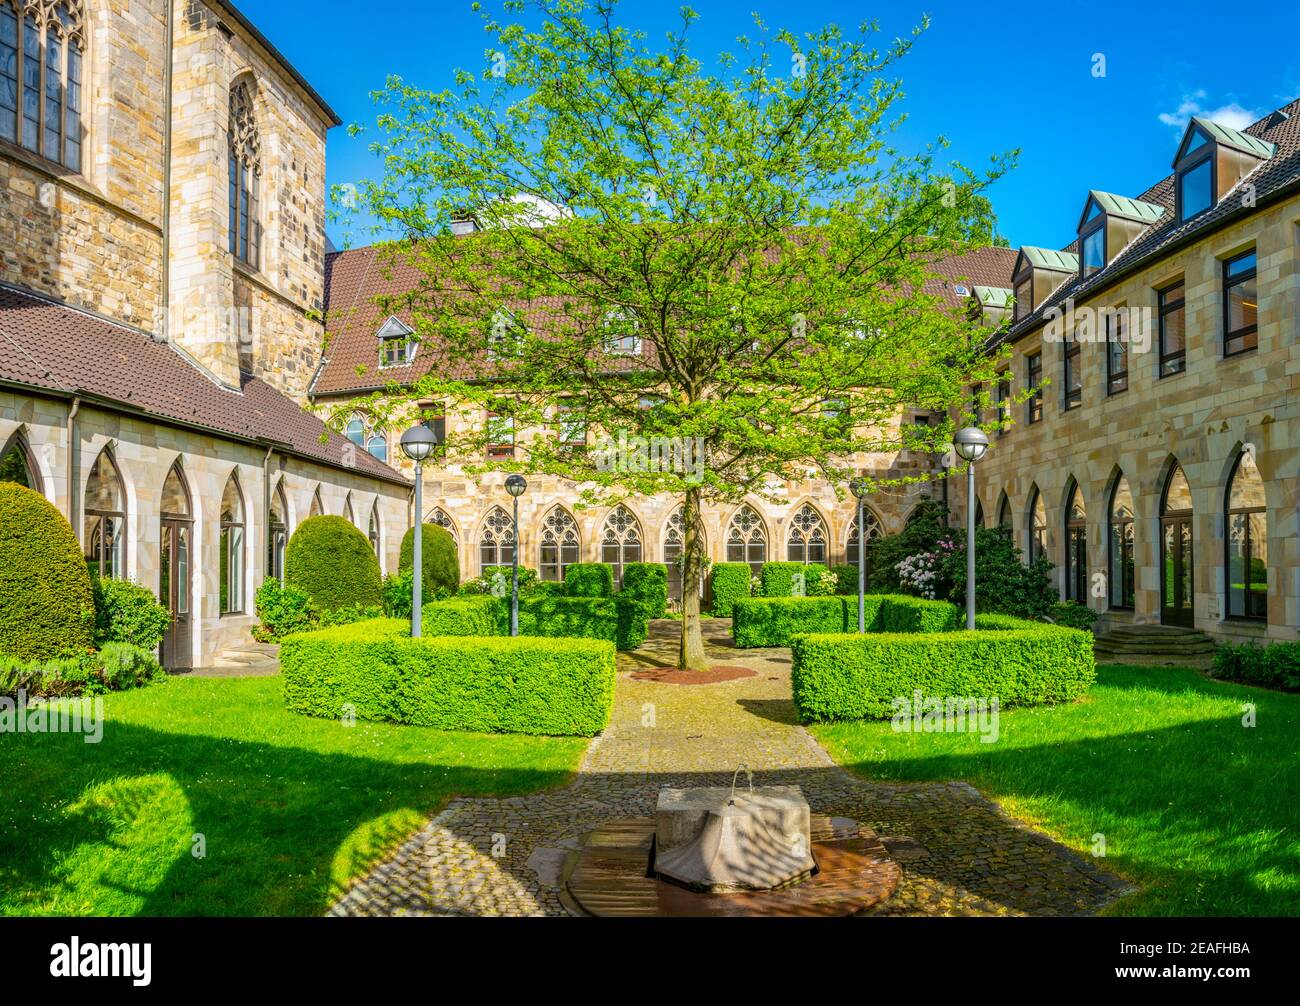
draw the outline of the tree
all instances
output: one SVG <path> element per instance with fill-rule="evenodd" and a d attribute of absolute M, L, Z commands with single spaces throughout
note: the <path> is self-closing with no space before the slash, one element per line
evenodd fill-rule
<path fill-rule="evenodd" d="M 543 431 L 519 445 L 515 459 L 489 467 L 554 474 L 574 483 L 584 505 L 638 494 L 675 493 L 684 500 L 682 667 L 705 668 L 697 600 L 704 564 L 700 507 L 770 493 L 778 481 L 819 476 L 841 486 L 867 451 L 940 450 L 952 427 L 899 424 L 903 407 L 947 413 L 975 382 L 991 383 L 994 361 L 981 351 L 986 333 L 926 286 L 936 261 L 986 241 L 995 228 L 983 190 L 1006 169 L 1010 158 L 997 156 L 983 173 L 935 162 L 941 144 L 907 156 L 890 146 L 903 85 L 888 75 L 925 29 L 878 49 L 871 23 L 848 35 L 835 25 L 799 37 L 761 23 L 709 72 L 687 49 L 692 10 L 658 51 L 615 21 L 615 3 L 545 0 L 506 5 L 521 23 L 483 19 L 494 40 L 481 73 L 458 72 L 455 91 L 430 92 L 393 77 L 378 95 L 382 177 L 360 188 L 353 203 L 388 233 L 386 266 L 415 278 L 383 304 L 410 314 L 428 374 L 413 386 L 374 394 L 367 406 L 381 418 L 418 400 L 446 398 L 471 415 L 495 415 L 483 429 L 450 439 L 448 458 L 478 458 L 508 427 Z M 480 229 L 469 237 L 452 231 L 469 213 Z"/>

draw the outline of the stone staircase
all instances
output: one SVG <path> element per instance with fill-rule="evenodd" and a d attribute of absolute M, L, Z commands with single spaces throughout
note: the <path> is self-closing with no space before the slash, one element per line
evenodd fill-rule
<path fill-rule="evenodd" d="M 1097 662 L 1165 666 L 1184 666 L 1203 670 L 1211 667 L 1216 646 L 1212 638 L 1197 630 L 1164 625 L 1119 625 L 1096 635 L 1094 651 Z"/>
<path fill-rule="evenodd" d="M 216 655 L 211 662 L 213 668 L 236 673 L 242 672 L 251 675 L 278 673 L 279 667 L 279 646 L 275 644 L 251 643 L 229 648 Z"/>

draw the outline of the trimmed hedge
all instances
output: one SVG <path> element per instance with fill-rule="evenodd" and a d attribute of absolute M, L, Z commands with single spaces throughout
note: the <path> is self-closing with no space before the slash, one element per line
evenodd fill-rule
<path fill-rule="evenodd" d="M 667 567 L 660 563 L 636 562 L 625 564 L 621 594 L 634 598 L 646 606 L 646 616 L 652 619 L 664 617 L 667 609 L 668 592 L 667 587 Z"/>
<path fill-rule="evenodd" d="M 1044 625 L 1031 628 L 1008 628 L 955 632 L 796 635 L 792 641 L 792 687 L 794 700 L 804 721 L 888 719 L 895 713 L 894 698 L 910 698 L 917 689 L 926 697 L 997 698 L 1000 707 L 1067 702 L 1081 697 L 1095 678 L 1092 635 L 1078 630 Z"/>
<path fill-rule="evenodd" d="M 733 605 L 736 600 L 749 597 L 751 593 L 750 589 L 751 571 L 748 563 L 716 563 L 712 569 L 712 591 L 713 597 L 712 614 L 717 617 L 732 617 Z"/>
<path fill-rule="evenodd" d="M 440 525 L 422 523 L 422 564 L 423 568 L 422 589 L 425 599 L 434 599 L 442 592 L 443 597 L 455 593 L 459 585 L 459 562 L 455 541 L 447 530 Z M 413 572 L 414 562 L 414 526 L 406 531 L 401 543 L 399 557 L 399 573 Z"/>
<path fill-rule="evenodd" d="M 378 608 L 382 606 L 382 578 L 378 559 L 368 540 L 351 522 L 340 516 L 322 515 L 304 520 L 290 537 L 285 556 L 285 585 L 306 591 L 314 607 L 326 611 L 349 607 Z"/>
<path fill-rule="evenodd" d="M 614 643 L 618 650 L 632 650 L 643 644 L 649 629 L 644 606 L 635 599 L 618 596 L 609 598 L 567 597 L 547 594 L 537 594 L 519 599 L 519 632 L 521 636 L 601 639 Z M 474 636 L 509 636 L 510 600 L 487 596 L 456 598 L 423 606 L 422 634 L 428 638 L 437 635 Z"/>
<path fill-rule="evenodd" d="M 836 575 L 837 581 L 836 593 L 842 595 L 856 595 L 858 591 L 859 580 L 857 567 L 849 564 L 839 564 L 831 567 L 832 572 Z M 870 590 L 869 580 L 866 585 Z"/>
<path fill-rule="evenodd" d="M 613 566 L 605 563 L 574 563 L 567 566 L 564 583 L 566 596 L 573 597 L 608 598 L 613 596 L 614 590 Z"/>
<path fill-rule="evenodd" d="M 812 632 L 824 633 L 855 632 L 857 627 L 857 596 L 840 596 L 826 597 L 770 597 L 740 599 L 733 605 L 733 640 L 738 647 L 787 646 L 794 634 Z M 944 632 L 959 628 L 964 624 L 962 614 L 953 604 L 908 596 L 910 595 L 864 595 L 865 628 L 867 632 Z M 1036 623 L 1020 622 L 1021 626 L 1032 626 Z"/>
<path fill-rule="evenodd" d="M 794 597 L 794 582 L 797 575 L 805 576 L 805 583 L 803 593 L 797 596 L 808 596 L 811 592 L 807 579 L 810 570 L 822 568 L 808 566 L 802 563 L 785 561 L 774 561 L 763 564 L 761 571 L 762 597 Z"/>
<path fill-rule="evenodd" d="M 0 653 L 20 661 L 42 660 L 89 651 L 92 645 L 96 614 L 90 575 L 70 524 L 42 495 L 16 483 L 0 483 Z"/>
<path fill-rule="evenodd" d="M 508 634 L 509 602 L 489 595 L 477 595 L 455 598 L 422 605 L 422 635 L 427 636 L 486 636 Z"/>
<path fill-rule="evenodd" d="M 291 636 L 282 644 L 281 659 L 285 704 L 290 711 L 336 719 L 351 711 L 357 718 L 478 732 L 592 736 L 608 726 L 615 684 L 615 647 L 603 640 L 478 637 L 430 637 L 411 639 L 402 620 L 378 619 L 369 622 Z"/>

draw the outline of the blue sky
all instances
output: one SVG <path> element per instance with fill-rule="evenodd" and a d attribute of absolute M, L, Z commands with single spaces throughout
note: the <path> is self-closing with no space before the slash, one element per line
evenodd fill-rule
<path fill-rule="evenodd" d="M 1065 3 L 977 4 L 930 0 L 893 0 L 875 5 L 835 0 L 697 0 L 693 52 L 706 61 L 751 27 L 750 11 L 758 11 L 770 26 L 801 32 L 834 21 L 848 26 L 875 15 L 888 38 L 904 32 L 928 11 L 933 25 L 898 70 L 907 90 L 904 147 L 916 148 L 939 134 L 951 140 L 953 157 L 978 166 L 993 152 L 1020 147 L 1020 166 L 991 191 L 1001 230 L 1012 243 L 1059 247 L 1070 241 L 1089 188 L 1135 196 L 1169 170 L 1182 123 L 1190 111 L 1238 126 L 1300 94 L 1300 47 L 1291 44 L 1292 5 L 1251 4 L 1247 20 L 1219 3 Z M 383 16 L 366 26 L 363 6 L 340 0 L 236 0 L 237 4 L 316 87 L 346 123 L 374 123 L 374 107 L 368 96 L 391 72 L 432 90 L 450 85 L 454 68 L 481 67 L 488 40 L 468 0 L 392 1 L 370 7 Z M 363 138 L 350 138 L 342 127 L 330 133 L 327 180 L 333 185 L 373 175 L 376 169 Z M 658 38 L 675 23 L 676 3 L 624 0 L 621 19 Z M 1105 77 L 1093 76 L 1095 53 L 1105 56 Z"/>

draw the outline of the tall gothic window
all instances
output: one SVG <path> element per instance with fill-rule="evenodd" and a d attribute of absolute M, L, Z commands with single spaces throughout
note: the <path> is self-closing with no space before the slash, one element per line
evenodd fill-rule
<path fill-rule="evenodd" d="M 563 581 L 569 564 L 579 562 L 579 539 L 577 526 L 572 516 L 561 507 L 556 506 L 549 511 L 543 521 L 540 540 L 539 576 L 541 580 Z"/>
<path fill-rule="evenodd" d="M 622 589 L 624 567 L 625 563 L 640 562 L 642 558 L 642 539 L 640 525 L 630 511 L 621 504 L 613 509 L 605 521 L 601 538 L 601 561 L 612 565 L 616 589 Z"/>
<path fill-rule="evenodd" d="M 667 585 L 670 599 L 680 601 L 682 597 L 683 570 L 681 565 L 685 539 L 685 506 L 679 506 L 671 515 L 667 523 L 664 537 L 663 552 L 667 573 Z"/>
<path fill-rule="evenodd" d="M 726 562 L 747 562 L 750 566 L 753 574 L 758 575 L 767 557 L 767 544 L 763 522 L 757 513 L 748 505 L 744 505 L 737 512 L 730 524 L 727 535 L 726 548 Z"/>
<path fill-rule="evenodd" d="M 816 509 L 809 504 L 804 504 L 794 515 L 790 523 L 787 539 L 787 560 L 807 564 L 825 564 L 827 557 L 827 538 L 825 522 Z"/>
<path fill-rule="evenodd" d="M 1134 503 L 1128 481 L 1122 476 L 1117 479 L 1112 495 L 1110 513 L 1109 574 L 1109 604 L 1111 608 L 1133 610 L 1135 601 L 1135 534 Z"/>
<path fill-rule="evenodd" d="M 284 573 L 284 560 L 288 536 L 287 518 L 288 514 L 287 498 L 284 492 L 283 478 L 281 479 L 272 495 L 269 514 L 267 576 L 283 581 Z"/>
<path fill-rule="evenodd" d="M 0 139 L 16 143 L 45 158 L 80 173 L 82 165 L 82 119 L 84 64 L 83 8 L 80 0 L 0 0 Z"/>
<path fill-rule="evenodd" d="M 1080 488 L 1076 483 L 1072 486 L 1066 513 L 1066 564 L 1065 593 L 1066 599 L 1087 604 L 1087 564 L 1086 509 Z"/>
<path fill-rule="evenodd" d="M 449 515 L 440 507 L 436 507 L 425 514 L 425 522 L 437 525 L 445 529 L 451 536 L 454 542 L 459 545 L 459 538 L 455 523 Z"/>
<path fill-rule="evenodd" d="M 244 504 L 236 472 L 231 472 L 224 489 L 221 506 L 220 525 L 220 614 L 242 613 L 244 609 L 244 576 L 245 530 Z"/>
<path fill-rule="evenodd" d="M 380 552 L 380 520 L 377 500 L 372 506 L 369 518 L 367 536 L 372 548 L 378 556 Z"/>
<path fill-rule="evenodd" d="M 1251 451 L 1242 451 L 1229 482 L 1226 522 L 1228 616 L 1265 620 L 1267 616 L 1267 523 L 1264 485 Z"/>
<path fill-rule="evenodd" d="M 126 577 L 125 560 L 125 495 L 119 473 L 109 450 L 105 449 L 97 458 L 87 479 L 84 504 L 85 526 L 85 556 L 92 571 L 105 578 L 122 578 Z"/>
<path fill-rule="evenodd" d="M 229 248 L 232 255 L 256 269 L 260 267 L 261 231 L 259 209 L 261 162 L 260 139 L 255 118 L 253 97 L 247 82 L 240 82 L 231 90 L 229 120 Z"/>
<path fill-rule="evenodd" d="M 500 506 L 494 506 L 485 518 L 480 539 L 480 572 L 486 572 L 497 567 L 511 567 L 514 555 L 515 542 L 511 517 Z"/>
<path fill-rule="evenodd" d="M 1048 549 L 1048 528 L 1045 509 L 1039 490 L 1034 486 L 1031 496 L 1031 505 L 1029 511 L 1029 553 L 1028 558 L 1031 563 L 1047 556 Z"/>
<path fill-rule="evenodd" d="M 884 536 L 879 518 L 870 508 L 864 507 L 863 510 L 866 529 L 865 548 L 866 567 L 869 575 L 871 567 L 871 544 Z M 859 529 L 858 520 L 855 514 L 848 531 L 846 546 L 846 563 L 856 568 L 858 563 L 859 539 Z"/>

